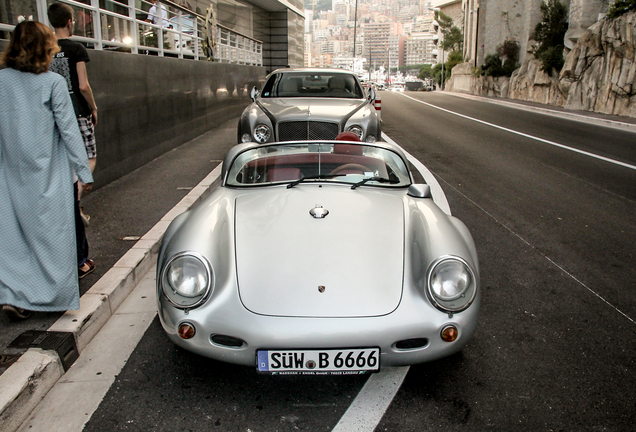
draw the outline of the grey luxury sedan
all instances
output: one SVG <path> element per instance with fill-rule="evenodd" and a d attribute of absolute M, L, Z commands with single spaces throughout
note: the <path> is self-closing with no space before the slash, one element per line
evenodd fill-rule
<path fill-rule="evenodd" d="M 252 142 L 263 143 L 298 140 L 333 140 L 341 131 L 353 131 L 362 141 L 372 143 L 381 138 L 381 122 L 372 103 L 375 99 L 375 92 L 372 88 L 367 92 L 362 87 L 356 75 L 348 71 L 340 69 L 295 69 L 287 68 L 277 70 L 269 74 L 261 91 L 253 89 L 251 95 L 253 102 L 243 112 L 238 125 L 238 142 Z"/>
<path fill-rule="evenodd" d="M 223 163 L 220 186 L 193 209 L 178 216 L 167 229 L 160 248 L 157 265 L 157 284 L 160 322 L 170 339 L 180 347 L 221 361 L 251 366 L 263 374 L 354 374 L 374 372 L 388 366 L 407 365 L 438 359 L 463 349 L 475 331 L 480 300 L 478 258 L 473 240 L 464 223 L 442 211 L 431 197 L 429 184 L 415 184 L 401 148 L 385 142 L 300 141 L 268 144 L 244 143 L 231 148 Z"/>

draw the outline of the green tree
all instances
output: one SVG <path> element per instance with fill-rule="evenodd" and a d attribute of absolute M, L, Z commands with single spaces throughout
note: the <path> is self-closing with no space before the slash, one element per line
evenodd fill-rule
<path fill-rule="evenodd" d="M 455 50 L 448 54 L 448 57 L 444 63 L 444 83 L 450 79 L 451 75 L 452 68 L 458 64 L 463 62 L 463 55 L 462 51 Z M 439 85 L 441 85 L 442 69 L 442 64 L 438 62 L 432 69 L 432 73 L 434 78 Z"/>
<path fill-rule="evenodd" d="M 617 18 L 622 15 L 628 12 L 636 9 L 636 0 L 616 0 L 610 7 L 607 14 L 608 18 Z"/>
<path fill-rule="evenodd" d="M 443 37 L 442 48 L 446 51 L 450 50 L 453 51 L 463 51 L 463 41 L 464 37 L 461 29 L 454 25 L 452 18 L 446 15 L 439 10 L 436 14 L 436 19 L 440 27 Z"/>
<path fill-rule="evenodd" d="M 565 6 L 557 0 L 548 0 L 541 5 L 543 21 L 539 22 L 535 27 L 534 39 L 538 42 L 538 46 L 534 52 L 535 57 L 542 62 L 542 69 L 550 74 L 553 70 L 560 71 L 564 63 L 563 55 L 564 47 L 564 38 L 568 27 L 567 18 L 567 10 Z"/>
<path fill-rule="evenodd" d="M 418 76 L 418 78 L 423 80 L 429 78 L 433 78 L 434 76 L 433 72 L 433 68 L 431 64 L 424 64 L 420 69 Z"/>

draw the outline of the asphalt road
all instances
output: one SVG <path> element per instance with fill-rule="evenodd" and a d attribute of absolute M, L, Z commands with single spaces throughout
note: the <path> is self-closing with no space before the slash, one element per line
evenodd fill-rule
<path fill-rule="evenodd" d="M 505 131 L 397 95 L 383 93 L 384 131 L 434 172 L 445 191 L 454 215 L 466 222 L 475 239 L 480 257 L 483 296 L 480 323 L 474 340 L 460 355 L 442 361 L 413 367 L 377 430 L 395 431 L 437 430 L 632 431 L 636 416 L 636 274 L 635 263 L 636 225 L 636 171 Z M 635 134 L 451 96 L 432 93 L 408 93 L 411 97 L 473 118 L 636 165 Z"/>
<path fill-rule="evenodd" d="M 382 92 L 382 112 L 385 133 L 428 167 L 443 187 L 454 215 L 464 221 L 474 236 L 480 257 L 482 298 L 481 315 L 476 335 L 462 353 L 439 361 L 411 367 L 402 386 L 375 431 L 511 431 L 631 431 L 636 421 L 636 270 L 633 265 L 636 240 L 636 169 L 553 145 L 560 144 L 636 167 L 635 133 L 523 111 L 448 94 L 408 92 L 404 95 Z M 90 432 L 125 430 L 191 431 L 329 431 L 337 424 L 366 381 L 366 377 L 274 377 L 257 375 L 253 369 L 215 362 L 178 349 L 168 341 L 156 318 L 84 429 Z M 200 151 L 209 147 L 211 161 L 220 157 L 217 153 L 235 139 L 229 122 L 222 130 L 212 132 L 214 145 L 193 144 L 188 157 L 204 159 Z M 170 156 L 137 182 L 147 184 L 171 164 Z M 182 178 L 165 189 L 170 200 L 178 185 L 193 186 L 199 180 Z M 182 170 L 189 165 L 178 149 L 172 157 L 183 158 Z"/>

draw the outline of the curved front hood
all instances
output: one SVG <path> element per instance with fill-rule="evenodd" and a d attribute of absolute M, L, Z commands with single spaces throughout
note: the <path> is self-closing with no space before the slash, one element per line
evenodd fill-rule
<path fill-rule="evenodd" d="M 289 190 L 282 186 L 250 192 L 236 198 L 236 255 L 239 291 L 242 302 L 247 309 L 257 314 L 302 317 L 356 317 L 385 315 L 396 309 L 401 299 L 403 279 L 404 229 L 403 201 L 399 198 L 370 188 L 351 189 L 345 185 L 300 185 Z M 330 212 L 324 219 L 317 219 L 309 214 L 317 203 Z"/>
<path fill-rule="evenodd" d="M 343 117 L 351 113 L 366 102 L 365 100 L 355 99 L 323 98 L 273 98 L 269 99 L 260 99 L 259 102 L 265 109 L 279 121 L 291 119 L 298 120 L 339 120 Z"/>

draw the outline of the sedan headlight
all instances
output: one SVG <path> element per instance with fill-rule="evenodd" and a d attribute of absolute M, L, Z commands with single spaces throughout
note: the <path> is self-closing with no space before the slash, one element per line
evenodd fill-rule
<path fill-rule="evenodd" d="M 185 252 L 174 256 L 164 268 L 161 276 L 162 284 L 162 290 L 167 299 L 174 305 L 179 308 L 192 308 L 200 305 L 206 300 L 213 287 L 213 273 L 211 267 L 205 258 L 198 254 L 191 252 Z"/>
<path fill-rule="evenodd" d="M 264 143 L 268 141 L 271 135 L 271 130 L 267 125 L 263 124 L 258 124 L 254 129 L 254 139 L 259 143 Z"/>
<path fill-rule="evenodd" d="M 364 132 L 363 128 L 361 126 L 357 125 L 353 125 L 348 128 L 347 129 L 348 132 L 352 132 L 355 133 L 362 141 L 362 139 Z"/>
<path fill-rule="evenodd" d="M 445 312 L 460 312 L 468 308 L 473 301 L 476 295 L 478 282 L 470 266 L 462 258 L 451 256 L 447 256 L 437 260 L 429 267 L 427 281 L 427 291 L 429 298 L 435 307 Z"/>

